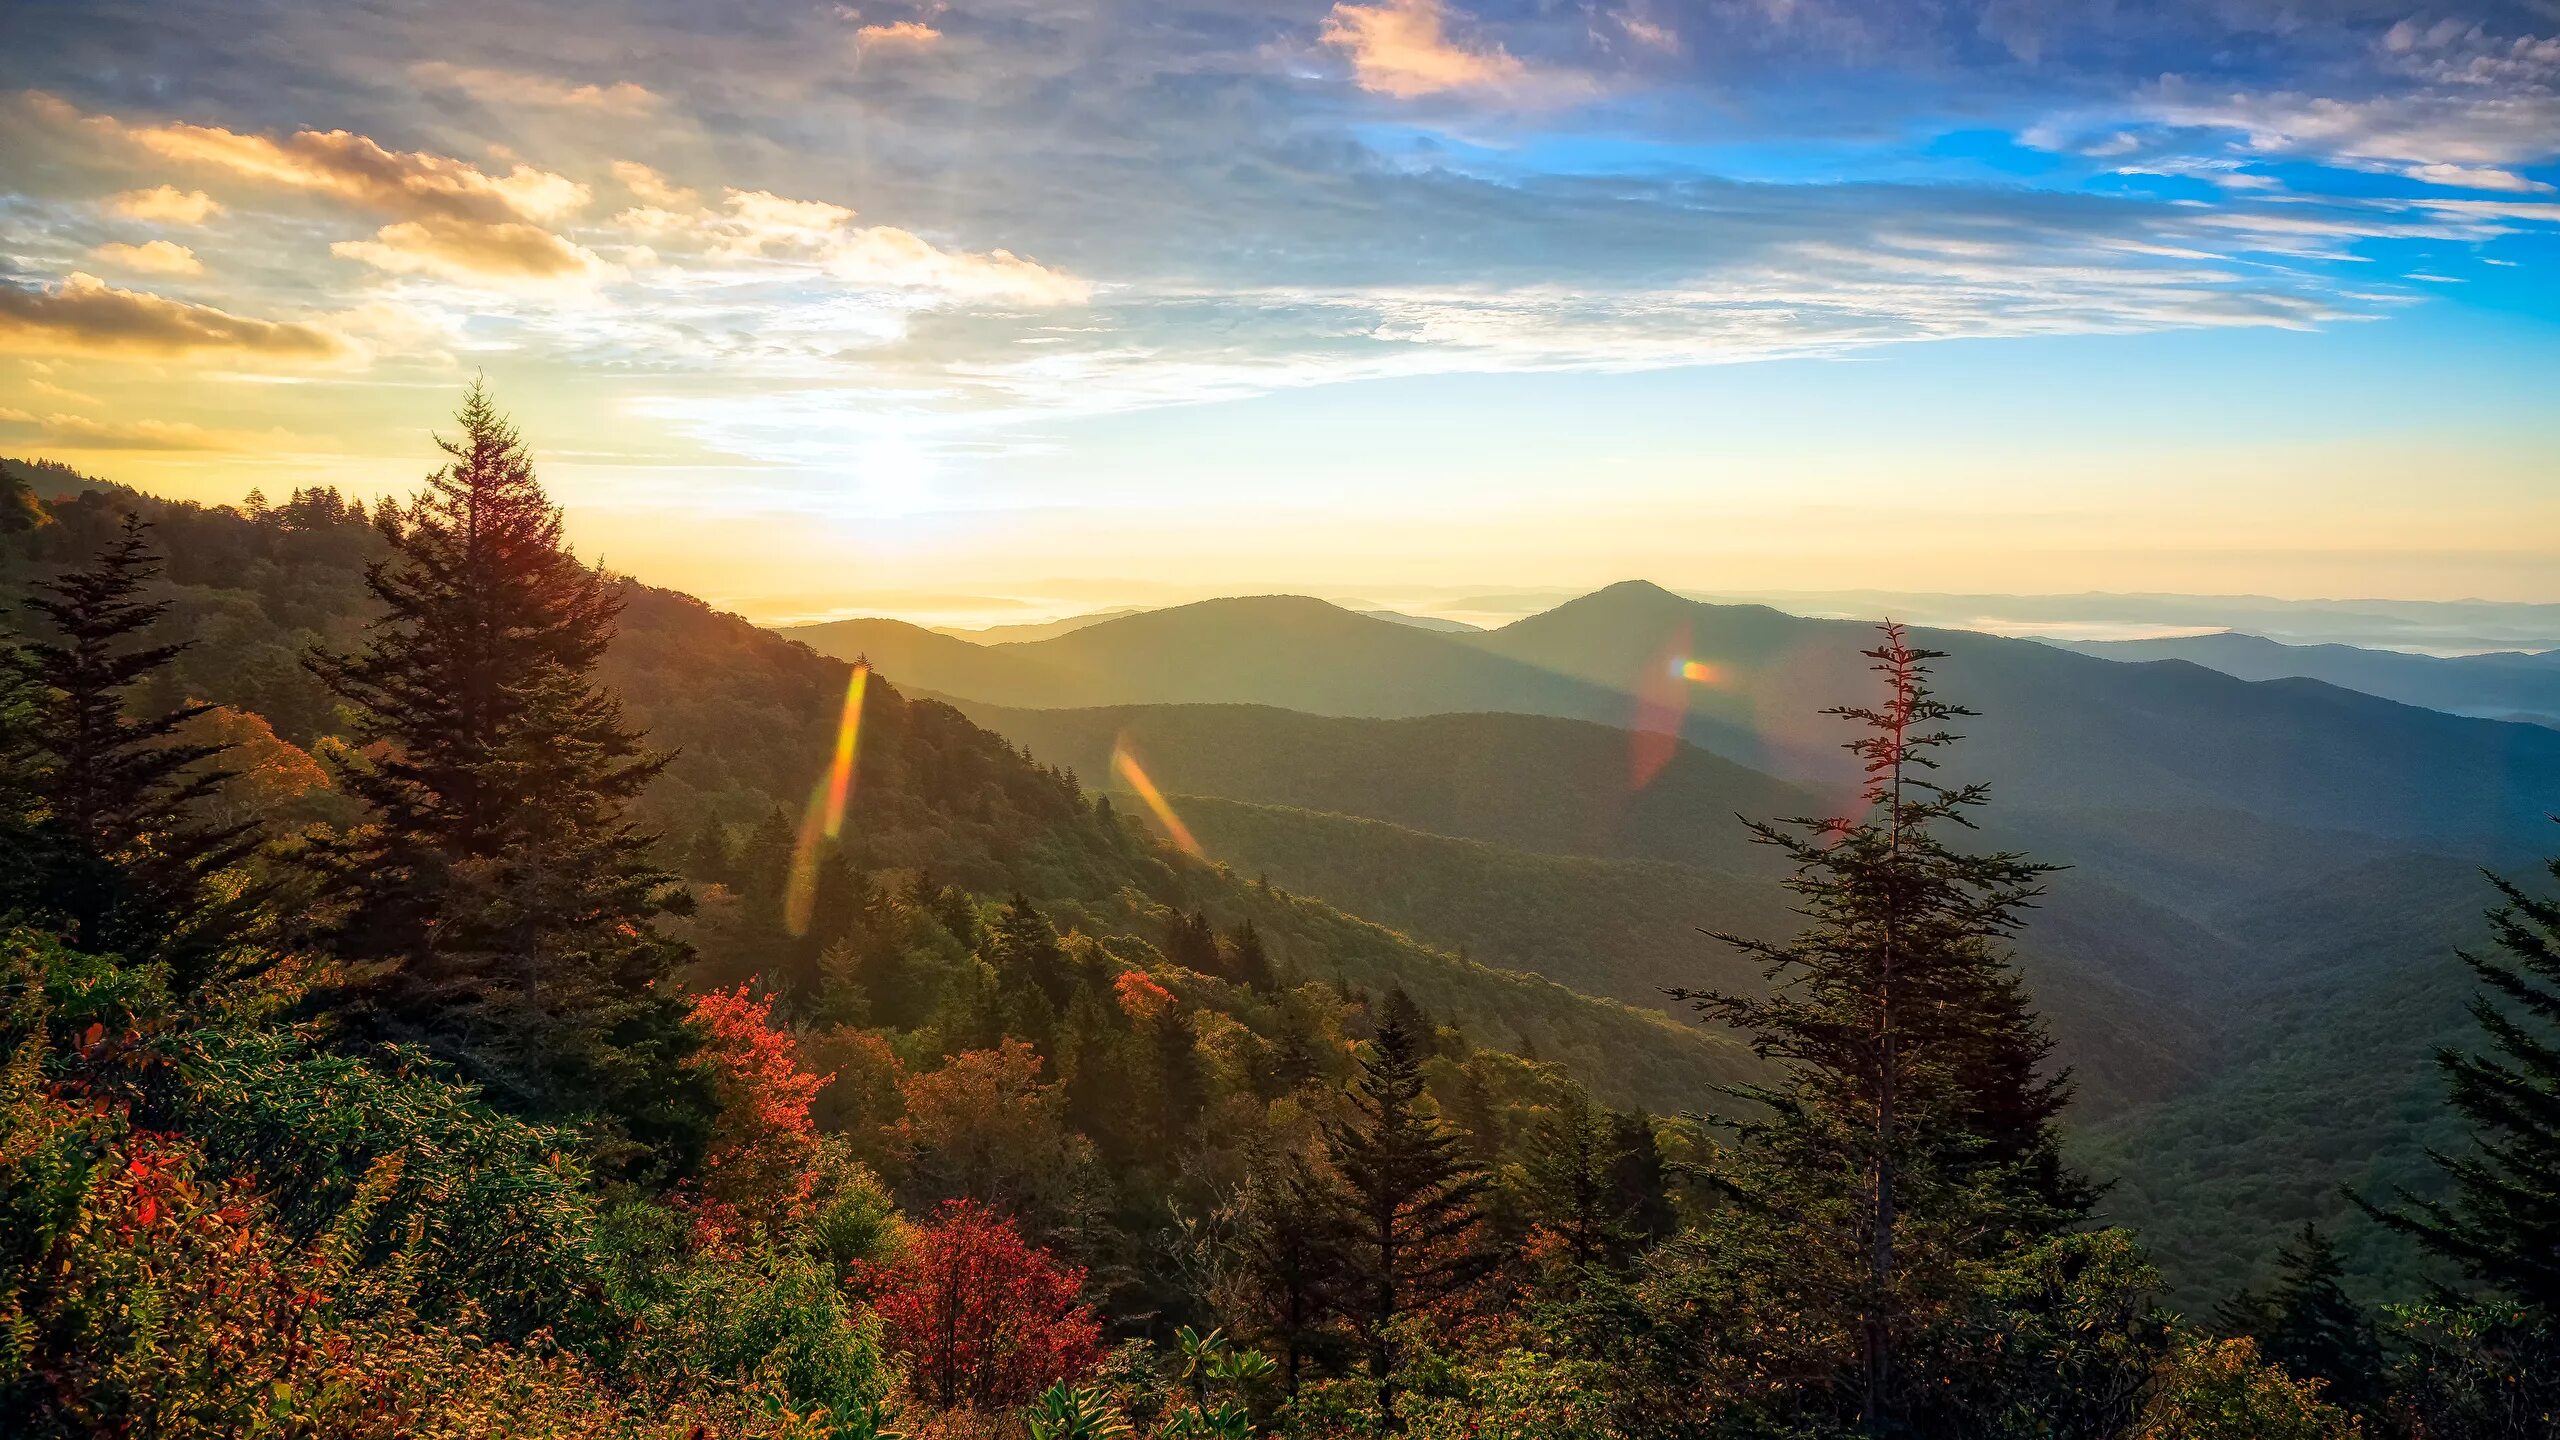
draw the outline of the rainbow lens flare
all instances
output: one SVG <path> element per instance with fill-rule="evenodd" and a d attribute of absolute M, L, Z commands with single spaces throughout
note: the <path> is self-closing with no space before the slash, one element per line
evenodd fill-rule
<path fill-rule="evenodd" d="M 861 719 L 869 672 L 866 665 L 857 664 L 851 672 L 829 770 L 813 793 L 798 834 L 785 891 L 785 927 L 794 937 L 807 933 L 814 905 L 818 864 L 824 843 L 839 837 L 853 788 Z"/>
<path fill-rule="evenodd" d="M 1206 858 L 1201 847 L 1130 750 L 1124 735 L 1115 745 L 1112 760 L 1113 772 L 1131 788 L 1148 808 L 1170 840 L 1185 853 L 1197 858 Z"/>
<path fill-rule="evenodd" d="M 1675 678 L 1698 684 L 1718 684 L 1724 677 L 1722 669 L 1711 663 L 1695 659 L 1680 659 L 1673 662 L 1672 673 Z"/>

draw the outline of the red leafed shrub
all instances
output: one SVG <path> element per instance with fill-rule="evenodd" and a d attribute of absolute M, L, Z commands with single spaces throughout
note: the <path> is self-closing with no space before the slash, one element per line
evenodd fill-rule
<path fill-rule="evenodd" d="M 1120 974 L 1114 983 L 1121 1009 L 1132 1019 L 1141 1022 L 1150 1020 L 1174 1002 L 1174 995 L 1141 971 L 1131 970 Z"/>
<path fill-rule="evenodd" d="M 715 1067 L 720 1108 L 694 1200 L 699 1232 L 705 1241 L 722 1241 L 743 1230 L 774 1225 L 806 1209 L 813 1188 L 816 1139 L 810 1113 L 813 1100 L 832 1078 L 802 1070 L 793 1038 L 771 1025 L 769 999 L 753 999 L 743 984 L 736 990 L 707 993 L 695 1000 L 692 1015 L 707 1034 L 705 1052 Z"/>
<path fill-rule="evenodd" d="M 969 1200 L 944 1204 L 897 1261 L 855 1265 L 851 1282 L 870 1295 L 889 1349 L 908 1358 L 920 1394 L 938 1406 L 990 1412 L 1025 1403 L 1053 1383 L 1077 1379 L 1093 1368 L 1100 1356 L 1100 1325 L 1092 1310 L 1078 1300 L 1083 1271 L 1059 1265 L 1048 1252 L 1025 1241 L 1012 1221 Z"/>

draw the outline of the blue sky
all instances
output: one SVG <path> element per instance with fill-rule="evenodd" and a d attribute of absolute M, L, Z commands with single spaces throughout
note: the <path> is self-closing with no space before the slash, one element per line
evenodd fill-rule
<path fill-rule="evenodd" d="M 868 608 L 914 592 L 1154 597 L 1247 587 L 1391 593 L 1396 586 L 1594 584 L 1629 575 L 1703 587 L 2105 588 L 2560 599 L 2560 424 L 2560 18 L 2546 6 L 2171 0 L 2170 4 L 1360 0 L 867 0 L 857 3 L 18 4 L 0 20 L 0 445 L 209 500 L 321 481 L 369 492 L 406 486 L 430 457 L 424 434 L 476 371 L 518 412 L 582 543 L 620 566 L 770 615 Z"/>

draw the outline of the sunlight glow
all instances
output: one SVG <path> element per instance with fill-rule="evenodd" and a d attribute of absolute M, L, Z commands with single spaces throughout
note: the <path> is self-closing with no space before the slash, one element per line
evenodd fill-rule
<path fill-rule="evenodd" d="M 1206 858 L 1195 838 L 1129 749 L 1125 735 L 1115 745 L 1112 761 L 1113 771 L 1138 795 L 1174 844 L 1184 852 L 1196 858 Z"/>
<path fill-rule="evenodd" d="M 785 926 L 794 937 L 807 933 L 814 905 L 818 864 L 824 843 L 839 837 L 854 781 L 862 711 L 869 673 L 867 665 L 855 664 L 850 677 L 830 768 L 812 795 L 796 842 L 785 893 Z"/>

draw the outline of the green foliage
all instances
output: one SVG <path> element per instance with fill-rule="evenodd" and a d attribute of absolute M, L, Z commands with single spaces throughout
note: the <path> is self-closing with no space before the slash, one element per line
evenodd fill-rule
<path fill-rule="evenodd" d="M 1032 1440 L 1114 1440 L 1132 1433 L 1128 1421 L 1095 1390 L 1059 1382 L 1042 1392 L 1023 1412 Z"/>
<path fill-rule="evenodd" d="M 2432 1156 L 2452 1181 L 2449 1200 L 2405 1199 L 2403 1209 L 2367 1212 L 2465 1270 L 2474 1279 L 2560 1324 L 2560 895 L 2535 895 L 2507 878 L 2492 876 L 2503 903 L 2489 916 L 2499 954 L 2461 953 L 2462 961 L 2486 988 L 2472 1001 L 2471 1014 L 2489 1043 L 2484 1051 L 2444 1050 L 2436 1057 L 2454 1110 L 2470 1127 L 2470 1152 Z M 2544 865 L 2549 877 L 2560 881 L 2560 858 Z"/>
<path fill-rule="evenodd" d="M 2163 1367 L 2154 1393 L 2131 1434 L 2132 1440 L 2353 1440 L 2364 1433 L 2355 1418 L 2321 1398 L 2318 1382 L 2301 1382 L 2260 1358 L 2251 1341 L 2190 1337 Z"/>

